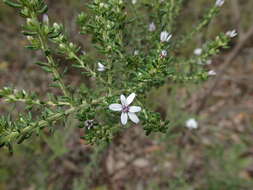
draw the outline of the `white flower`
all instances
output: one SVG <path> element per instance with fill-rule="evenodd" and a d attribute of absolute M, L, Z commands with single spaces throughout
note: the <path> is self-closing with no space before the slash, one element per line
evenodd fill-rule
<path fill-rule="evenodd" d="M 194 54 L 198 56 L 202 54 L 202 49 L 201 48 L 197 48 L 194 50 Z"/>
<path fill-rule="evenodd" d="M 216 0 L 216 1 L 215 5 L 219 7 L 220 7 L 224 4 L 225 0 Z"/>
<path fill-rule="evenodd" d="M 217 74 L 214 70 L 210 70 L 208 73 L 209 76 L 215 76 Z"/>
<path fill-rule="evenodd" d="M 172 35 L 166 31 L 162 31 L 164 32 L 161 32 L 160 37 L 160 41 L 163 42 L 167 42 L 171 39 Z"/>
<path fill-rule="evenodd" d="M 132 0 L 132 4 L 136 4 L 137 2 L 137 0 Z"/>
<path fill-rule="evenodd" d="M 237 36 L 237 34 L 236 30 L 230 30 L 232 31 L 227 31 L 226 34 L 228 37 L 233 38 L 236 36 Z"/>
<path fill-rule="evenodd" d="M 187 120 L 186 123 L 186 127 L 190 129 L 194 129 L 198 128 L 198 122 L 193 118 L 191 118 Z"/>
<path fill-rule="evenodd" d="M 155 26 L 154 22 L 153 22 L 149 24 L 148 30 L 151 32 L 155 31 L 156 29 L 156 24 Z"/>
<path fill-rule="evenodd" d="M 167 52 L 166 50 L 162 50 L 160 56 L 162 58 L 166 57 L 168 53 Z"/>
<path fill-rule="evenodd" d="M 96 69 L 100 72 L 102 72 L 106 70 L 105 66 L 99 62 L 97 63 L 98 65 L 98 69 Z"/>
<path fill-rule="evenodd" d="M 133 101 L 136 95 L 135 93 L 131 93 L 127 98 L 123 95 L 120 96 L 121 104 L 113 104 L 109 105 L 109 109 L 113 111 L 118 111 L 122 112 L 121 115 L 121 123 L 125 126 L 128 120 L 128 116 L 129 117 L 131 121 L 137 124 L 139 121 L 139 119 L 135 113 L 141 111 L 141 107 L 137 106 L 130 106 L 130 105 Z"/>

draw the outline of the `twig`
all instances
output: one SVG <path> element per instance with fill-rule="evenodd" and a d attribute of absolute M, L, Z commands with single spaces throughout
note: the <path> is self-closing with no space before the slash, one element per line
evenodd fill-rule
<path fill-rule="evenodd" d="M 238 54 L 244 46 L 253 35 L 253 24 L 248 31 L 243 35 L 237 44 L 232 51 L 227 57 L 224 62 L 224 64 L 222 64 L 216 77 L 212 84 L 211 84 L 209 89 L 206 90 L 200 101 L 200 103 L 196 110 L 196 114 L 199 114 L 203 107 L 205 106 L 208 99 L 217 86 L 221 79 L 228 66 L 229 66 L 232 64 L 232 60 L 236 58 Z"/>

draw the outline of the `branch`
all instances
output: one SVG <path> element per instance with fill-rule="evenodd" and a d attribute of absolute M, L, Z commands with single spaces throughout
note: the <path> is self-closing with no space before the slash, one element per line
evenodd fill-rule
<path fill-rule="evenodd" d="M 27 93 L 25 90 L 18 91 L 18 90 L 6 87 L 2 88 L 4 89 L 0 89 L 0 98 L 1 98 L 6 102 L 20 102 L 24 103 L 28 105 L 35 105 L 46 106 L 44 105 L 51 106 L 64 106 L 62 105 L 70 106 L 71 104 L 67 102 L 59 101 L 56 102 L 52 101 L 43 101 L 39 99 L 38 98 L 34 93 L 32 94 Z"/>
<path fill-rule="evenodd" d="M 52 122 L 58 121 L 59 120 L 64 117 L 80 109 L 87 106 L 87 103 L 84 103 L 77 107 L 73 107 L 61 113 L 57 113 L 53 114 L 45 120 L 39 120 L 41 121 L 31 123 L 30 125 L 18 131 L 11 132 L 7 135 L 2 137 L 0 143 L 1 144 L 3 144 L 7 142 L 9 143 L 13 142 L 18 139 L 18 138 L 23 136 L 32 132 L 36 129 L 45 127 Z"/>
<path fill-rule="evenodd" d="M 199 114 L 202 109 L 206 104 L 208 99 L 217 86 L 221 79 L 228 66 L 230 66 L 231 65 L 233 60 L 237 57 L 238 54 L 248 41 L 253 35 L 253 24 L 248 31 L 242 36 L 240 40 L 229 55 L 227 57 L 224 62 L 224 64 L 222 64 L 216 77 L 213 82 L 210 86 L 210 88 L 206 90 L 200 101 L 200 103 L 196 110 L 196 114 Z"/>

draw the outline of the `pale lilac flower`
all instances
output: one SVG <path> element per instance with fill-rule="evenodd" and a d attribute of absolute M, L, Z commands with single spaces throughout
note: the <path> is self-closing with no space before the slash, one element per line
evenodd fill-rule
<path fill-rule="evenodd" d="M 42 19 L 43 23 L 44 23 L 48 24 L 49 22 L 49 18 L 47 14 L 43 14 Z"/>
<path fill-rule="evenodd" d="M 210 70 L 208 73 L 209 76 L 215 76 L 217 74 L 214 70 Z"/>
<path fill-rule="evenodd" d="M 151 22 L 149 25 L 148 29 L 151 33 L 152 32 L 156 30 L 156 24 L 155 26 L 154 22 Z"/>
<path fill-rule="evenodd" d="M 215 5 L 219 7 L 220 7 L 224 4 L 225 0 L 216 0 L 216 1 Z"/>
<path fill-rule="evenodd" d="M 226 34 L 228 37 L 233 38 L 236 36 L 237 36 L 237 34 L 236 30 L 229 30 L 231 31 L 227 31 Z"/>
<path fill-rule="evenodd" d="M 122 112 L 121 115 L 121 123 L 124 125 L 126 125 L 129 117 L 131 121 L 137 124 L 138 122 L 139 124 L 139 119 L 135 113 L 139 112 L 141 111 L 141 107 L 137 106 L 130 106 L 130 105 L 133 101 L 136 95 L 135 93 L 131 93 L 127 98 L 123 95 L 120 96 L 121 104 L 113 104 L 109 105 L 109 109 L 113 111 L 118 111 Z"/>
<path fill-rule="evenodd" d="M 187 120 L 185 124 L 187 128 L 192 129 L 197 129 L 198 127 L 198 122 L 193 118 L 191 118 Z"/>
<path fill-rule="evenodd" d="M 194 50 L 194 54 L 198 56 L 202 54 L 202 49 L 201 48 L 197 48 Z"/>
<path fill-rule="evenodd" d="M 166 50 L 162 50 L 160 56 L 161 58 L 165 58 L 167 55 L 168 54 Z"/>
<path fill-rule="evenodd" d="M 106 70 L 105 66 L 99 62 L 97 63 L 98 65 L 98 69 L 96 69 L 100 72 L 102 72 Z"/>
<path fill-rule="evenodd" d="M 172 35 L 166 31 L 162 31 L 164 32 L 161 32 L 160 37 L 160 41 L 163 42 L 167 42 L 171 39 Z"/>

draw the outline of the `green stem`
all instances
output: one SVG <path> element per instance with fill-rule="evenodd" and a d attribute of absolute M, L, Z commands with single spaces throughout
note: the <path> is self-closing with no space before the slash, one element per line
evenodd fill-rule
<path fill-rule="evenodd" d="M 38 99 L 32 99 L 34 100 L 22 98 L 18 98 L 14 95 L 8 95 L 2 98 L 7 102 L 18 102 L 29 103 L 33 105 L 41 105 L 56 106 L 64 106 L 62 105 L 70 106 L 70 103 L 66 102 L 59 102 L 55 103 L 51 101 L 45 101 L 45 102 Z"/>
<path fill-rule="evenodd" d="M 52 71 L 53 76 L 55 80 L 56 80 L 62 91 L 64 95 L 64 96 L 69 97 L 71 97 L 71 95 L 64 83 L 62 78 L 58 71 L 57 72 L 56 65 L 52 56 L 50 55 L 46 55 L 47 60 Z M 41 31 L 39 31 L 39 38 L 42 48 L 43 51 L 45 52 L 49 50 L 49 49 L 47 45 L 46 40 L 44 40 L 44 36 L 41 33 Z"/>
<path fill-rule="evenodd" d="M 89 104 L 86 103 L 88 102 L 84 102 L 80 105 L 75 107 L 72 107 L 60 113 L 57 113 L 53 114 L 46 119 L 31 123 L 31 124 L 24 128 L 17 131 L 10 132 L 10 133 L 6 135 L 1 137 L 0 144 L 7 143 L 11 143 L 18 139 L 18 138 L 23 136 L 27 134 L 31 134 L 35 130 L 39 128 L 42 128 L 47 126 L 53 122 L 55 122 L 62 119 L 71 114 L 81 109 L 91 105 L 97 104 L 104 101 L 104 97 L 102 97 L 95 100 Z"/>
<path fill-rule="evenodd" d="M 24 135 L 28 134 L 32 132 L 36 129 L 38 128 L 42 128 L 47 126 L 52 122 L 58 121 L 59 120 L 68 115 L 77 111 L 82 108 L 87 106 L 87 103 L 84 103 L 77 107 L 72 107 L 69 109 L 68 109 L 61 113 L 56 113 L 50 116 L 45 120 L 43 120 L 36 122 L 31 123 L 30 125 L 24 128 L 19 131 L 12 132 L 7 135 L 2 137 L 0 143 L 0 144 L 8 142 L 10 143 L 16 140 L 20 137 Z"/>
<path fill-rule="evenodd" d="M 93 70 L 92 72 L 92 68 L 91 70 L 88 66 L 85 66 L 84 61 L 83 63 L 83 59 L 82 61 L 73 51 L 72 54 L 73 58 L 77 60 L 82 67 L 86 70 L 94 77 L 96 77 L 96 74 Z"/>

